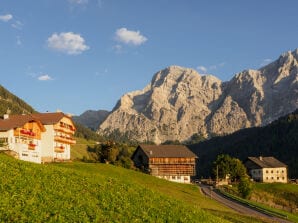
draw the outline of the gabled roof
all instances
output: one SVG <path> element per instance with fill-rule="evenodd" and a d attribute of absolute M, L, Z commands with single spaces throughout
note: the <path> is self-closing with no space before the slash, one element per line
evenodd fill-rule
<path fill-rule="evenodd" d="M 185 146 L 183 145 L 140 145 L 139 144 L 138 149 L 142 149 L 149 158 L 193 158 L 197 158 L 197 156 Z"/>
<path fill-rule="evenodd" d="M 50 125 L 58 123 L 63 117 L 69 117 L 64 114 L 65 113 L 59 112 L 55 112 L 57 113 L 36 113 L 31 115 L 42 122 L 42 124 L 46 125 Z"/>
<path fill-rule="evenodd" d="M 11 115 L 6 119 L 0 119 L 0 131 L 5 131 L 16 128 L 21 127 L 23 127 L 26 123 L 34 121 L 35 122 L 37 122 L 40 127 L 42 131 L 45 131 L 45 129 L 41 122 L 37 119 L 31 115 Z"/>
<path fill-rule="evenodd" d="M 272 168 L 283 167 L 287 167 L 287 165 L 281 162 L 275 158 L 273 157 L 248 157 L 248 160 L 252 161 L 254 163 L 258 166 L 262 168 Z"/>

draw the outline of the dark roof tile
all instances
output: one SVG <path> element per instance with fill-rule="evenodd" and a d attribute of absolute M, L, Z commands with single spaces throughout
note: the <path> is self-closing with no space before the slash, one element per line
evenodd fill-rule
<path fill-rule="evenodd" d="M 249 160 L 253 162 L 258 166 L 262 168 L 270 168 L 283 167 L 287 167 L 287 165 L 281 162 L 275 158 L 273 157 L 248 157 L 248 161 Z"/>
<path fill-rule="evenodd" d="M 139 146 L 146 154 L 149 158 L 173 158 L 184 157 L 193 158 L 197 158 L 197 156 L 185 146 L 183 145 L 139 145 Z"/>

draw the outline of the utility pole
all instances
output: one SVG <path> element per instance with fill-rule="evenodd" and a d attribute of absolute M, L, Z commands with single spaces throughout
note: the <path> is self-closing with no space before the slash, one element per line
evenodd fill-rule
<path fill-rule="evenodd" d="M 216 167 L 216 186 L 218 183 L 218 164 Z"/>

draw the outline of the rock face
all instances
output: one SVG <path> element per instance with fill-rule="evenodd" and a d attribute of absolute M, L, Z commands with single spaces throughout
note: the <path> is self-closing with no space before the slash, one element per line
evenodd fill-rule
<path fill-rule="evenodd" d="M 114 109 L 100 126 L 98 130 L 99 134 L 109 134 L 116 130 L 130 138 L 143 142 L 152 141 L 158 144 L 168 140 L 186 141 L 194 134 L 200 134 L 206 136 L 228 134 L 240 129 L 255 126 L 265 125 L 281 116 L 291 112 L 298 107 L 298 49 L 292 52 L 285 53 L 276 61 L 258 70 L 247 70 L 237 74 L 228 82 L 222 82 L 214 76 L 200 76 L 195 70 L 176 66 L 169 67 L 155 74 L 150 84 L 142 90 L 128 93 L 121 97 Z"/>

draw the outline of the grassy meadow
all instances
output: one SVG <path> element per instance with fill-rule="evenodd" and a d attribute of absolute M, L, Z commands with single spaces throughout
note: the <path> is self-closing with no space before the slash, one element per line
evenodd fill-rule
<path fill-rule="evenodd" d="M 196 186 L 173 183 L 134 171 L 106 164 L 90 163 L 82 163 L 78 162 L 42 165 L 17 160 L 0 153 L 0 222 L 7 222 L 218 222 L 265 222 L 261 220 L 239 214 L 201 195 Z"/>

